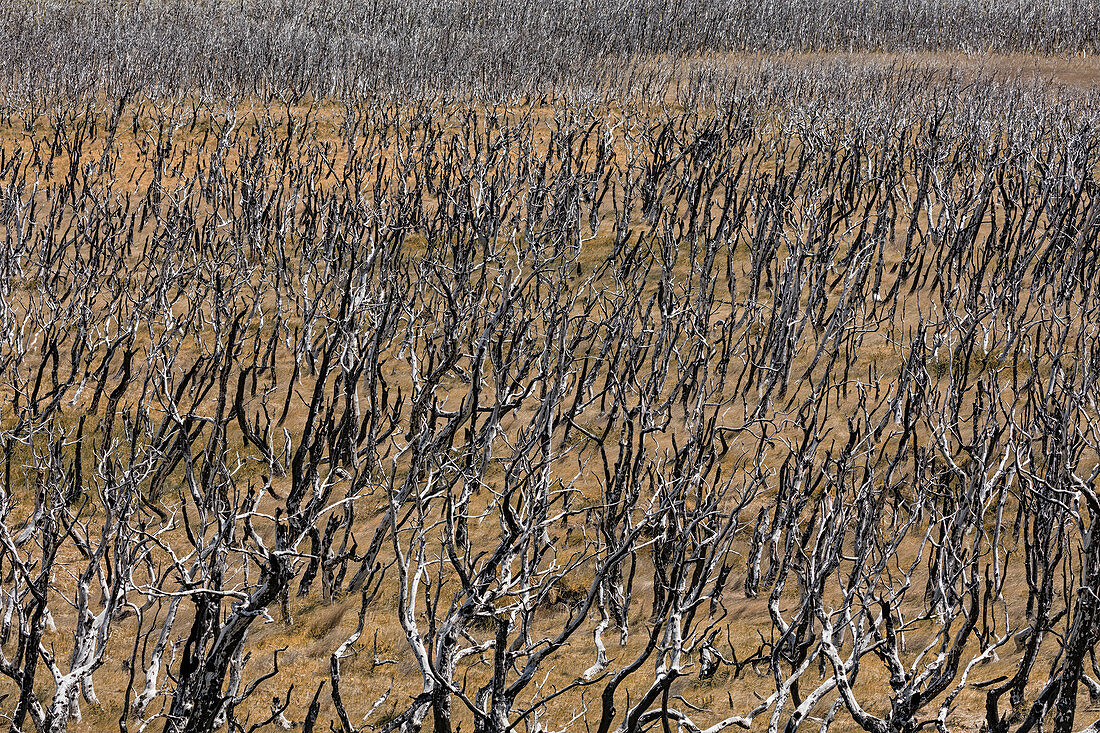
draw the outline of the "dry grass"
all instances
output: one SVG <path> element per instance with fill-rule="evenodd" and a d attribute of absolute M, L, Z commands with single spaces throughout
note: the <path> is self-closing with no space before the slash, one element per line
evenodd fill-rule
<path fill-rule="evenodd" d="M 294 693 L 289 718 L 299 721 L 316 686 L 328 676 L 329 656 L 357 626 L 358 598 L 344 596 L 329 604 L 323 603 L 315 589 L 309 597 L 291 602 L 291 624 L 284 624 L 274 611 L 275 621 L 255 625 L 249 641 L 251 674 L 264 673 L 275 649 L 282 649 L 278 686 L 265 684 L 249 712 L 256 718 L 266 712 L 264 703 L 293 683 Z M 349 710 L 368 710 L 389 689 L 389 696 L 368 722 L 379 726 L 395 715 L 420 688 L 418 672 L 401 629 L 395 622 L 396 591 L 391 578 L 366 613 L 366 629 L 357 653 L 343 661 L 343 694 Z M 902 61 L 1009 76 L 1022 76 L 1091 89 L 1100 86 L 1100 61 L 1083 58 L 1059 59 L 1050 58 L 853 54 L 806 57 L 805 62 L 837 61 L 888 65 Z M 105 668 L 111 672 L 97 677 L 97 691 L 102 707 L 84 706 L 85 719 L 70 729 L 97 733 L 117 728 L 128 673 L 121 665 L 133 644 L 132 623 L 125 622 L 116 627 Z M 709 681 L 686 677 L 679 683 L 708 712 L 700 722 L 712 722 L 733 711 L 742 711 L 754 706 L 756 692 L 770 689 L 771 683 L 750 670 L 737 680 L 725 669 Z M 740 590 L 744 578 L 739 576 L 727 593 L 729 633 L 738 649 L 751 652 L 758 633 L 768 633 L 771 626 L 764 598 L 744 598 Z M 585 594 L 590 579 L 581 574 L 561 579 L 538 618 L 541 632 L 558 628 L 568 616 L 569 606 Z M 565 687 L 593 662 L 586 635 L 560 653 L 546 672 L 545 689 Z M 144 171 L 149 159 L 139 137 L 149 130 L 139 127 L 139 136 L 124 138 L 112 167 L 121 189 Z M 896 374 L 901 354 L 882 334 L 876 334 L 863 345 L 858 366 L 862 371 L 872 367 L 881 375 Z M 173 145 L 197 150 L 192 162 L 178 167 L 165 182 L 167 186 L 182 184 L 198 165 L 201 143 L 208 130 L 198 126 L 176 134 Z M 586 244 L 578 260 L 583 275 L 605 261 L 612 245 L 610 219 Z M 630 639 L 626 647 L 608 649 L 614 659 L 628 659 L 640 650 L 650 620 L 645 602 L 635 603 Z M 885 667 L 870 658 L 860 673 L 859 690 L 869 700 L 890 681 Z M 961 730 L 979 730 L 984 699 L 978 690 L 968 689 L 957 702 L 962 718 L 972 722 Z M 337 139 L 338 110 L 322 105 L 313 118 L 322 139 Z M 547 711 L 544 722 L 551 729 L 574 713 L 572 698 L 563 698 Z M 368 544 L 379 513 L 367 510 L 355 535 L 361 547 Z M 1012 673 L 1012 660 L 990 663 L 974 673 L 979 680 Z M 577 479 L 589 502 L 597 501 L 601 477 L 594 471 Z M 56 630 L 49 641 L 64 649 L 70 617 L 58 612 Z M 915 650 L 931 639 L 932 625 L 909 632 L 909 648 Z M 393 388 L 413 386 L 397 360 L 388 374 Z M 1006 367 L 994 354 L 972 355 L 981 371 Z M 928 365 L 930 374 L 940 377 L 958 365 L 948 356 Z M 404 242 L 411 257 L 422 255 L 430 244 L 421 237 L 411 237 Z M 465 395 L 462 384 L 455 384 L 452 391 L 440 395 L 443 406 L 452 406 Z M 846 409 L 855 406 L 856 396 L 851 394 L 835 413 L 833 427 L 842 427 Z M 585 416 L 581 426 L 593 433 L 605 427 L 600 417 Z M 48 121 L 38 120 L 28 136 L 45 139 L 49 134 Z M 651 446 L 654 451 L 670 448 L 672 435 L 654 435 Z M 32 275 L 16 284 L 17 300 L 36 286 Z M 322 695 L 321 721 L 331 720 L 335 712 L 327 695 Z M 810 354 L 804 354 L 793 364 L 792 375 L 800 375 L 809 365 Z M 905 304 L 916 313 L 928 295 L 918 291 Z M 677 264 L 676 275 L 688 277 L 692 265 L 685 256 Z M 337 146 L 332 161 L 336 168 L 346 161 L 346 151 Z M 636 296 L 640 299 L 650 296 L 657 283 L 651 279 Z M 455 720 L 472 731 L 469 714 L 457 710 Z M 503 425 L 506 431 L 523 424 L 525 415 L 519 414 Z M 302 416 L 292 409 L 287 426 L 293 433 Z M 9 152 L 27 141 L 10 138 L 3 145 Z M 846 719 L 832 729 L 840 733 L 856 728 Z M 185 630 L 192 619 L 183 611 L 176 624 Z M 728 470 L 743 470 L 731 451 Z M 1023 580 L 1016 580 L 1007 592 L 1023 592 Z M 276 117 L 263 123 L 278 129 L 284 122 Z M 42 678 L 42 694 L 48 698 L 51 684 Z M 639 581 L 637 593 L 645 597 L 646 581 Z M 731 317 L 732 312 L 715 313 L 715 319 Z M 729 64 L 745 63 L 745 59 L 724 59 Z M 285 482 L 275 482 L 275 490 L 285 490 Z M 767 722 L 761 719 L 753 729 L 763 729 Z M 785 58 L 784 63 L 798 63 L 800 59 Z M 815 671 L 808 679 L 810 685 L 817 679 Z M 288 366 L 279 377 L 290 377 Z M 0 697 L 10 689 L 0 686 Z"/>

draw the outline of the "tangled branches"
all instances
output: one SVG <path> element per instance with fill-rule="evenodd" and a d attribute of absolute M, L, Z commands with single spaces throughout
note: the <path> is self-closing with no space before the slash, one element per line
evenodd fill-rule
<path fill-rule="evenodd" d="M 872 733 L 984 725 L 989 731 L 1079 730 L 1083 692 L 1100 691 L 1093 655 L 1100 627 L 1098 375 L 1100 371 L 1100 193 L 1095 98 L 1086 93 L 942 77 L 928 68 L 808 67 L 773 75 L 763 66 L 729 86 L 700 72 L 668 104 L 596 107 L 566 95 L 517 104 L 386 97 L 207 100 L 192 92 L 9 100 L 0 119 L 3 243 L 0 249 L 0 446 L 0 703 L 11 729 L 61 732 L 85 716 L 122 730 L 257 731 L 267 727 L 453 733 L 596 729 L 601 733 L 717 733 L 728 728 L 858 727 Z"/>

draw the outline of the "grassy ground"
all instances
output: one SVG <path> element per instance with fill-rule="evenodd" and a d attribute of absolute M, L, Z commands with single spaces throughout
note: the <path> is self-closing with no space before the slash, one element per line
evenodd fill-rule
<path fill-rule="evenodd" d="M 266 672 L 276 649 L 281 673 L 275 682 L 263 685 L 249 704 L 253 720 L 263 715 L 269 702 L 293 683 L 293 698 L 286 717 L 299 722 L 318 683 L 327 678 L 331 653 L 355 630 L 360 599 L 353 593 L 326 604 L 315 588 L 308 597 L 291 600 L 289 620 L 274 612 L 272 621 L 255 624 L 249 636 L 250 674 Z M 366 630 L 356 651 L 342 662 L 343 696 L 349 711 L 372 711 L 367 723 L 380 726 L 399 712 L 420 689 L 421 679 L 401 629 L 395 622 L 396 590 L 391 577 L 366 611 Z M 1100 87 L 1100 63 L 1090 58 L 977 57 L 944 55 L 905 57 L 882 54 L 854 54 L 841 56 L 785 58 L 783 64 L 830 62 L 885 66 L 903 61 L 924 64 L 943 70 L 988 71 L 1000 78 L 1031 77 L 1041 82 L 1093 89 Z M 129 674 L 126 664 L 138 634 L 135 616 L 116 624 L 108 657 L 95 682 L 101 706 L 84 705 L 84 719 L 70 728 L 77 731 L 112 731 L 124 716 L 123 701 Z M 772 689 L 765 672 L 748 669 L 737 679 L 726 669 L 708 681 L 686 676 L 675 689 L 704 710 L 698 722 L 709 723 L 754 706 L 757 693 Z M 744 566 L 735 568 L 729 598 L 729 634 L 735 648 L 751 653 L 758 633 L 767 634 L 771 626 L 765 598 L 743 598 Z M 150 150 L 141 151 L 155 131 L 142 129 L 138 118 L 138 133 L 125 129 L 112 167 L 115 188 L 122 192 L 137 185 L 148 172 Z M 857 358 L 856 367 L 888 383 L 898 372 L 902 358 L 894 330 L 867 334 Z M 208 128 L 200 126 L 174 132 L 174 168 L 165 180 L 166 189 L 186 181 L 203 159 L 212 155 Z M 575 680 L 593 661 L 588 630 L 546 667 L 545 689 L 561 688 Z M 327 159 L 335 169 L 347 163 L 347 149 L 339 144 L 338 107 L 323 103 L 312 111 L 319 141 L 334 143 Z M 537 617 L 540 627 L 548 632 L 560 627 L 568 615 L 567 601 L 588 584 L 581 574 L 562 583 L 559 602 L 548 604 Z M 647 603 L 635 603 L 630 639 L 625 647 L 610 646 L 612 660 L 629 659 L 644 643 L 649 621 Z M 603 225 L 585 245 L 578 262 L 589 271 L 608 257 L 612 216 L 609 212 Z M 956 720 L 970 721 L 959 729 L 977 730 L 982 722 L 984 693 L 970 687 L 958 698 Z M 7 150 L 49 144 L 49 122 L 39 119 L 18 137 L 10 130 L 5 133 Z M 868 700 L 890 680 L 884 665 L 869 663 L 860 673 L 857 690 Z M 544 725 L 552 731 L 578 712 L 576 697 L 563 697 L 546 711 Z M 63 655 L 73 619 L 59 605 L 48 640 Z M 355 538 L 365 546 L 381 515 L 377 507 L 360 511 Z M 414 384 L 395 352 L 387 375 L 392 389 L 413 390 Z M 1014 657 L 1008 658 L 983 666 L 974 674 L 977 682 L 1013 673 Z M 591 465 L 576 481 L 590 493 L 585 498 L 596 503 L 602 475 Z M 934 298 L 928 291 L 918 290 L 902 298 L 901 310 L 916 314 Z M 859 402 L 854 392 L 838 400 L 833 420 L 838 429 Z M 285 134 L 285 121 L 278 110 L 260 113 L 257 127 L 266 126 L 277 135 Z M 9 300 L 13 312 L 26 316 L 32 300 L 30 281 Z M 648 447 L 655 452 L 669 449 L 678 435 L 676 425 L 653 436 Z M 908 648 L 916 651 L 933 638 L 932 623 L 909 631 Z M 460 382 L 439 395 L 443 409 L 460 403 L 467 390 Z M 803 349 L 791 372 L 799 375 L 810 366 L 813 349 Z M 326 726 L 335 713 L 327 694 L 322 694 L 320 724 Z M 502 426 L 506 431 L 521 427 L 531 415 L 521 411 Z M 300 406 L 294 407 L 285 426 L 293 433 L 301 428 Z M 1006 597 L 1026 592 L 1023 578 L 1016 578 L 1005 588 Z M 555 110 L 545 106 L 531 111 L 538 122 L 549 123 Z M 686 281 L 692 273 L 692 263 L 684 256 L 674 271 Z M 589 284 L 606 298 L 615 284 L 607 279 Z M 409 252 L 414 259 L 429 242 L 410 238 Z M 639 301 L 651 295 L 657 287 L 655 276 L 637 294 Z M 184 347 L 183 362 L 201 352 L 202 346 L 193 342 Z M 456 722 L 472 731 L 471 716 L 456 709 Z M 749 254 L 743 250 L 732 266 L 747 271 Z M 175 622 L 184 631 L 192 620 L 185 608 Z M 731 311 L 711 313 L 712 325 L 733 316 Z M 735 450 L 727 460 L 729 472 L 740 470 Z M 732 65 L 757 63 L 759 59 L 719 59 Z M 855 730 L 854 724 L 844 718 L 832 730 Z M 240 165 L 241 149 L 231 152 L 229 167 Z M 480 540 L 490 540 L 494 528 L 486 521 Z M 103 151 L 94 144 L 84 154 L 91 160 Z M 635 592 L 643 598 L 651 589 L 641 580 Z M 910 546 L 898 559 L 903 565 L 917 549 Z M 41 678 L 42 695 L 48 699 L 51 681 Z M 233 449 L 248 454 L 235 432 Z M 7 681 L 0 683 L 0 697 L 13 691 Z M 80 553 L 73 547 L 65 562 L 77 562 Z M 255 124 L 250 112 L 242 112 L 244 126 Z M 639 578 L 647 578 L 647 560 L 643 557 Z M 815 670 L 807 676 L 808 687 L 820 678 Z M 744 403 L 732 402 L 731 414 L 744 409 Z M 903 331 L 908 324 L 901 318 L 892 327 Z M 285 365 L 280 377 L 290 379 L 291 365 Z M 753 729 L 765 729 L 768 721 L 762 717 Z M 282 493 L 287 487 L 277 479 L 273 488 Z M 381 148 L 376 154 L 384 158 L 395 151 Z M 56 584 L 62 589 L 69 580 L 59 576 Z M 307 107 L 298 106 L 293 113 L 304 116 Z M 142 335 L 138 344 L 147 345 L 150 335 Z M 1046 681 L 1036 674 L 1034 688 Z M 477 679 L 480 670 L 471 669 L 471 679 Z M 598 417 L 588 427 L 599 428 Z"/>

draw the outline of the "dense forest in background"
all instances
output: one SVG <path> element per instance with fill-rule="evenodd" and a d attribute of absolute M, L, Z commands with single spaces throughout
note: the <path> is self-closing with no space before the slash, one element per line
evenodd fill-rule
<path fill-rule="evenodd" d="M 219 96 L 285 93 L 334 98 L 389 94 L 405 101 L 438 95 L 464 98 L 473 95 L 501 101 L 524 95 L 570 92 L 596 94 L 659 93 L 665 84 L 684 73 L 684 59 L 720 59 L 724 53 L 821 54 L 864 52 L 959 52 L 969 54 L 1096 55 L 1100 48 L 1100 4 L 1094 0 L 550 0 L 314 0 L 310 2 L 243 0 L 114 0 L 6 0 L 0 4 L 0 80 L 26 94 L 68 96 L 106 89 L 119 96 L 138 90 L 160 94 L 202 92 Z"/>
<path fill-rule="evenodd" d="M 712 733 L 727 731 L 1095 733 L 1100 729 L 1100 537 L 1100 238 L 1100 6 L 1093 2 L 515 0 L 337 2 L 2 2 L 0 29 L 0 721 L 14 731 L 440 733 Z"/>

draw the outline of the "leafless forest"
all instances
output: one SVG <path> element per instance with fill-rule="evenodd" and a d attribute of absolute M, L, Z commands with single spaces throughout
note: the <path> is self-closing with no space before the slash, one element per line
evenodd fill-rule
<path fill-rule="evenodd" d="M 1100 191 L 1100 4 L 1095 0 L 305 0 L 0 0 L 0 723 L 14 732 L 300 733 L 825 733 L 1100 732 L 1100 524 Z"/>

